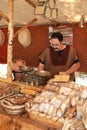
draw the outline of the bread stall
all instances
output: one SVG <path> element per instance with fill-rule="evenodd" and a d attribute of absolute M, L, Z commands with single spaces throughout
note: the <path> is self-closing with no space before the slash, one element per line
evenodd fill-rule
<path fill-rule="evenodd" d="M 21 62 L 22 63 L 21 67 L 20 65 L 16 66 L 17 71 L 20 76 L 21 73 L 21 79 L 15 80 L 15 76 L 13 79 L 11 71 L 12 60 L 12 56 L 13 38 L 28 27 L 32 23 L 37 21 L 37 19 L 35 18 L 29 22 L 23 27 L 19 30 L 13 34 L 13 1 L 9 0 L 9 20 L 5 15 L 5 18 L 8 22 L 9 35 L 8 48 L 8 57 L 7 55 L 8 61 L 7 59 L 8 71 L 7 78 L 1 78 L 0 76 L 0 126 L 1 130 L 9 130 L 7 129 L 16 130 L 34 130 L 32 129 L 41 130 L 74 130 L 72 129 L 81 130 L 86 130 L 87 128 L 87 97 L 87 88 L 82 85 L 81 86 L 77 83 L 73 82 L 69 80 L 69 75 L 65 75 L 61 74 L 59 75 L 55 75 L 53 79 L 50 79 L 50 73 L 48 72 L 43 71 L 39 71 L 35 68 L 28 67 L 24 61 Z M 15 60 L 14 63 L 16 63 L 20 62 Z M 32 3 L 31 0 L 30 3 Z"/>

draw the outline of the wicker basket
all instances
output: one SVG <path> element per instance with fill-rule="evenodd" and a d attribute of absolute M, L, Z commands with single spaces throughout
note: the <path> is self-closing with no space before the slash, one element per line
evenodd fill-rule
<path fill-rule="evenodd" d="M 62 128 L 63 124 L 63 123 L 58 120 L 54 120 L 50 118 L 47 118 L 47 115 L 44 115 L 44 113 L 42 117 L 42 114 L 36 113 L 33 111 L 31 111 L 27 109 L 29 116 L 32 120 L 47 126 L 50 127 L 54 128 L 58 128 L 58 129 Z"/>

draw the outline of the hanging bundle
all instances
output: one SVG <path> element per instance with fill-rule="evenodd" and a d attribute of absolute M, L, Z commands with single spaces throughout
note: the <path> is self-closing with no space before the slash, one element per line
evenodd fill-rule
<path fill-rule="evenodd" d="M 26 29 L 22 31 L 18 34 L 18 39 L 20 43 L 24 48 L 28 47 L 31 43 L 31 34 L 29 30 L 30 29 Z"/>

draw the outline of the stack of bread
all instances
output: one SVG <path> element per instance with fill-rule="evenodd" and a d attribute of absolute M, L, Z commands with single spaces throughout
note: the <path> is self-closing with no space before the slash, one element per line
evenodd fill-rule
<path fill-rule="evenodd" d="M 27 103 L 26 104 L 26 109 L 28 112 L 30 116 L 30 117 L 35 118 L 33 117 L 37 118 L 37 116 L 40 120 L 41 122 L 41 117 L 43 121 L 49 124 L 49 122 L 56 122 L 56 123 L 60 121 L 61 122 L 62 122 L 66 119 L 70 119 L 74 117 L 78 118 L 77 117 L 77 113 L 75 112 L 77 112 L 76 108 L 77 110 L 77 106 L 78 102 L 82 99 L 85 103 L 86 98 L 85 91 L 84 93 L 84 88 L 78 87 L 80 86 L 76 83 L 72 81 L 63 83 L 60 83 L 51 81 L 50 83 L 49 81 L 47 85 L 45 85 L 44 89 L 40 94 L 36 95 L 32 103 L 31 104 Z"/>

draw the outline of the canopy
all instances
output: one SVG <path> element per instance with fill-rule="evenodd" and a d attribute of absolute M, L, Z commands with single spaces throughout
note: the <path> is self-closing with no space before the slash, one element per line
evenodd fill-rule
<path fill-rule="evenodd" d="M 37 22 L 36 20 L 33 24 L 34 25 L 49 24 L 54 22 L 59 23 L 74 23 L 79 22 L 82 16 L 84 15 L 84 22 L 87 22 L 87 7 L 86 9 L 87 4 L 87 0 L 55 0 L 56 4 L 56 7 L 58 11 L 58 14 L 56 18 L 55 19 L 49 18 L 45 16 L 40 14 L 41 15 L 35 15 L 35 8 L 37 4 L 37 1 L 41 1 L 39 0 L 14 0 L 14 25 L 19 26 L 19 25 L 23 25 L 35 18 L 37 18 Z M 6 26 L 8 23 L 9 14 L 8 5 L 8 0 L 0 0 L 0 26 Z M 1 11 L 4 14 L 2 18 Z M 51 1 L 49 0 L 48 0 L 46 1 Z"/>

